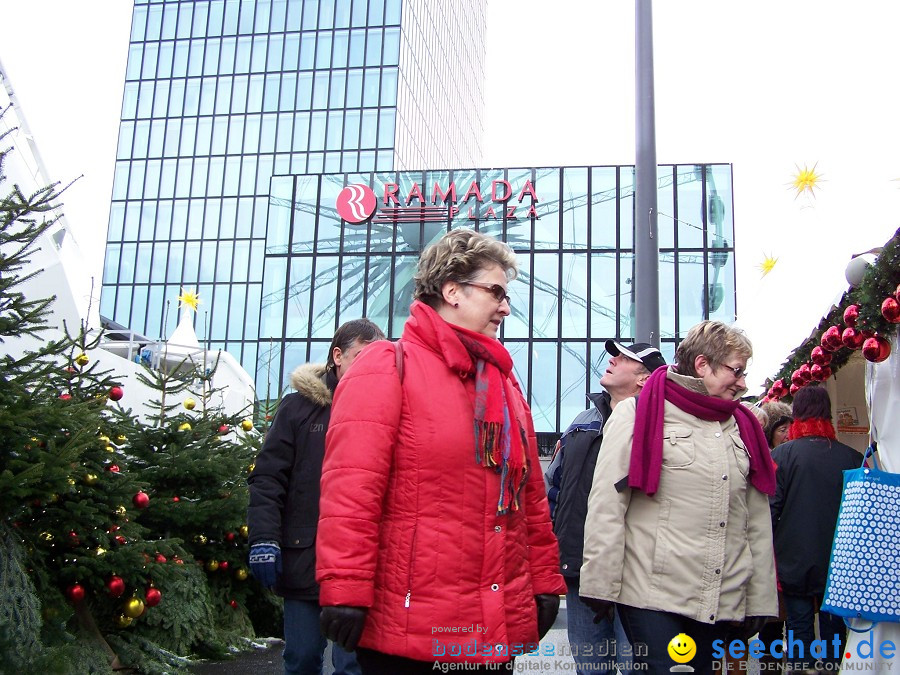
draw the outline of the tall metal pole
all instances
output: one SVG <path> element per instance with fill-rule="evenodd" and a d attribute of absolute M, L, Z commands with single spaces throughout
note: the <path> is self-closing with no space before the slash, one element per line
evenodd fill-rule
<path fill-rule="evenodd" d="M 659 347 L 659 247 L 657 233 L 657 167 L 655 133 L 655 113 L 651 0 L 636 0 L 635 29 L 636 161 L 634 231 L 635 260 L 634 289 L 635 312 L 634 331 L 635 341 L 648 343 Z"/>

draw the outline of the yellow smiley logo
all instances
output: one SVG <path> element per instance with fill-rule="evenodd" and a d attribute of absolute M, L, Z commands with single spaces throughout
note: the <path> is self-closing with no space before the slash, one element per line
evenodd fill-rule
<path fill-rule="evenodd" d="M 686 663 L 693 659 L 696 654 L 696 645 L 693 639 L 685 633 L 680 633 L 669 642 L 667 650 L 671 659 L 677 663 L 682 664 Z"/>

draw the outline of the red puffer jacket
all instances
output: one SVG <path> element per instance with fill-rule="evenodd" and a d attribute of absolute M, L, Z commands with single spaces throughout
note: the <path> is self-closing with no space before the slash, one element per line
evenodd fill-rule
<path fill-rule="evenodd" d="M 340 382 L 335 394 L 323 468 L 317 548 L 317 580 L 321 585 L 320 604 L 368 607 L 368 615 L 359 646 L 422 661 L 503 662 L 538 641 L 534 594 L 565 594 L 540 467 L 530 410 L 522 397 L 514 403 L 529 440 L 527 485 L 521 493 L 519 510 L 497 517 L 500 475 L 476 463 L 473 428 L 474 368 L 468 353 L 444 320 L 425 321 L 415 310 L 404 328 L 404 369 L 402 387 L 397 370 L 394 344 L 382 340 L 366 348 Z"/>

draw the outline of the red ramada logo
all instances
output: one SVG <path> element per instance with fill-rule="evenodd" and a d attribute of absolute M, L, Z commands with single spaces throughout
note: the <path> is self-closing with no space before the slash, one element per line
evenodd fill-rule
<path fill-rule="evenodd" d="M 370 218 L 376 209 L 377 199 L 372 189 L 365 185 L 356 184 L 347 186 L 337 195 L 336 206 L 338 213 L 342 219 L 349 223 L 356 224 L 362 223 Z"/>

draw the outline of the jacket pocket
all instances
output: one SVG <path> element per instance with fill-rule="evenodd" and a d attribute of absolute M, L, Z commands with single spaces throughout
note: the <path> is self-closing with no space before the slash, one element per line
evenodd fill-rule
<path fill-rule="evenodd" d="M 663 442 L 662 463 L 665 468 L 681 468 L 689 466 L 695 461 L 695 448 L 692 428 L 671 426 L 663 429 Z"/>
<path fill-rule="evenodd" d="M 667 499 L 660 499 L 657 519 L 656 536 L 654 546 L 652 572 L 655 574 L 661 574 L 665 573 L 667 560 L 670 550 L 669 537 L 669 525 L 671 506 L 671 501 Z"/>
<path fill-rule="evenodd" d="M 733 455 L 739 471 L 744 478 L 748 477 L 750 466 L 749 453 L 743 440 L 737 432 L 730 435 Z"/>

